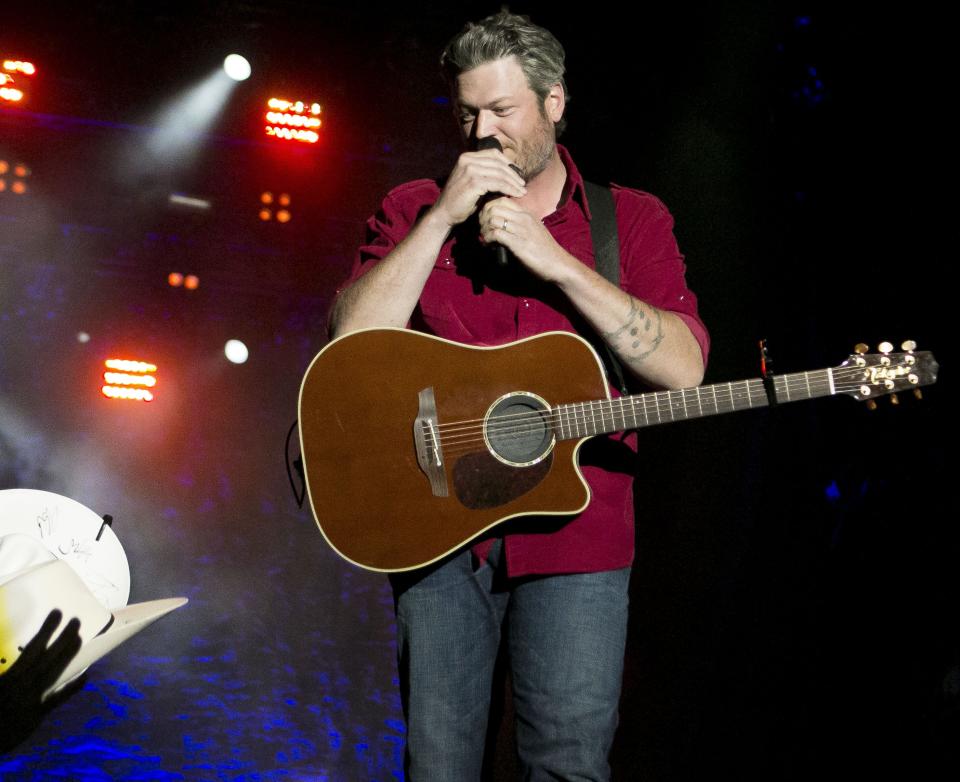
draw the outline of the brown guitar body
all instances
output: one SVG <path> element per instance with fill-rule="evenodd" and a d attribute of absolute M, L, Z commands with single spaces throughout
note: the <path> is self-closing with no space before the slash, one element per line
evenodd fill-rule
<path fill-rule="evenodd" d="M 532 465 L 517 466 L 493 457 L 482 436 L 472 438 L 469 445 L 444 448 L 442 469 L 449 491 L 447 496 L 436 496 L 418 459 L 413 435 L 421 390 L 433 388 L 438 426 L 446 429 L 467 421 L 477 433 L 492 406 L 505 395 L 526 391 L 542 399 L 548 406 L 609 398 L 602 367 L 592 348 L 578 336 L 557 331 L 495 348 L 475 348 L 403 329 L 372 329 L 352 333 L 330 343 L 315 357 L 303 380 L 299 405 L 301 444 L 310 502 L 320 530 L 339 555 L 364 568 L 381 571 L 402 571 L 426 565 L 457 549 L 497 523 L 516 516 L 538 514 L 574 514 L 585 508 L 591 496 L 576 464 L 576 452 L 584 439 L 553 440 L 549 453 Z"/>

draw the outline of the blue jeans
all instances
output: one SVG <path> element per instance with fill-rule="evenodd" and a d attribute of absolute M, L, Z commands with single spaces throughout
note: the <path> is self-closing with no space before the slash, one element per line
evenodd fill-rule
<path fill-rule="evenodd" d="M 475 570 L 469 550 L 434 567 L 392 577 L 397 607 L 398 649 L 402 696 L 408 732 L 405 764 L 409 781 L 469 782 L 480 779 L 491 694 L 491 683 L 502 631 L 506 638 L 513 693 L 519 763 L 524 780 L 609 780 L 608 756 L 617 724 L 627 623 L 629 568 L 601 573 L 506 579 L 498 541 L 486 563 Z"/>

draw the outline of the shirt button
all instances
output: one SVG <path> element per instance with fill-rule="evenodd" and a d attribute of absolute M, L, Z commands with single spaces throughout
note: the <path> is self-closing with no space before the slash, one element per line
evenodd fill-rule
<path fill-rule="evenodd" d="M 523 307 L 528 308 L 530 307 L 530 301 L 527 299 L 522 299 L 522 303 Z"/>

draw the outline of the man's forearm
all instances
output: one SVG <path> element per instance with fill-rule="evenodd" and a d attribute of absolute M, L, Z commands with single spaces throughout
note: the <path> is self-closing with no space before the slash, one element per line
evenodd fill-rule
<path fill-rule="evenodd" d="M 408 236 L 371 270 L 338 295 L 330 318 L 332 338 L 362 328 L 379 327 L 404 327 L 408 322 L 436 259 L 449 231 L 448 225 L 430 210 L 415 226 Z"/>
<path fill-rule="evenodd" d="M 681 388 L 697 386 L 702 380 L 704 368 L 702 355 L 698 342 L 682 319 L 673 313 L 653 307 L 621 290 L 587 267 L 577 263 L 568 267 L 569 273 L 556 280 L 559 286 L 610 346 L 627 369 L 651 385 L 666 388 Z"/>

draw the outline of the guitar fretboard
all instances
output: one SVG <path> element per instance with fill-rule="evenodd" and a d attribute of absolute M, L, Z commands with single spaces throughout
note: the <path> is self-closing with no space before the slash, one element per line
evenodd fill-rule
<path fill-rule="evenodd" d="M 556 429 L 560 439 L 583 438 L 599 434 L 638 428 L 670 422 L 768 406 L 769 400 L 762 380 L 758 378 L 742 381 L 721 383 L 673 391 L 653 392 L 607 400 L 560 405 L 554 408 Z M 819 370 L 775 376 L 773 382 L 777 402 L 797 401 L 835 394 L 832 369 Z"/>

